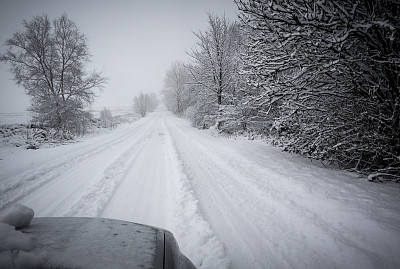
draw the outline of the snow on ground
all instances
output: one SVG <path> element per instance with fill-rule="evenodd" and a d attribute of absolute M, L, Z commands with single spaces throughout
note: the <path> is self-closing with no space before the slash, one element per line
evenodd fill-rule
<path fill-rule="evenodd" d="M 52 129 L 48 129 L 36 124 L 32 119 L 33 113 L 27 111 L 20 113 L 0 113 L 0 159 L 2 155 L 7 155 L 15 151 L 20 147 L 26 149 L 33 149 L 58 146 L 61 144 L 74 143 L 82 139 L 77 136 L 74 140 L 74 136 L 68 133 L 61 134 Z M 86 137 L 96 135 L 110 131 L 120 124 L 132 123 L 138 119 L 138 115 L 134 114 L 131 108 L 125 107 L 113 107 L 111 111 L 113 115 L 112 120 L 108 119 L 105 124 L 100 118 L 100 110 L 90 110 L 93 116 L 93 120 L 89 126 L 87 126 L 88 132 L 83 136 Z"/>
<path fill-rule="evenodd" d="M 392 183 L 378 184 L 372 183 L 351 173 L 323 168 L 302 158 L 290 155 L 259 141 L 234 140 L 212 136 L 209 132 L 193 129 L 188 121 L 174 117 L 168 112 L 159 110 L 133 123 L 121 125 L 114 131 L 84 138 L 81 142 L 57 147 L 34 150 L 19 149 L 0 154 L 0 208 L 15 202 L 19 202 L 33 208 L 36 216 L 85 216 L 114 218 L 142 223 L 169 229 L 173 232 L 183 252 L 200 268 L 400 268 L 400 186 Z"/>
<path fill-rule="evenodd" d="M 22 112 L 0 112 L 0 125 L 21 124 L 29 124 L 34 114 L 33 112 L 29 111 L 26 111 Z M 126 106 L 116 106 L 107 108 L 111 111 L 113 116 L 120 117 L 131 117 L 133 112 L 132 107 Z M 93 107 L 90 111 L 95 118 L 99 118 L 100 115 L 100 111 L 104 108 L 102 107 Z"/>
<path fill-rule="evenodd" d="M 100 111 L 104 109 L 105 108 L 109 109 L 114 117 L 117 116 L 129 116 L 133 113 L 133 109 L 132 106 L 115 106 L 111 107 L 93 107 L 90 111 L 94 116 L 95 117 L 100 117 Z"/>
<path fill-rule="evenodd" d="M 353 174 L 319 167 L 302 158 L 289 155 L 266 145 L 260 141 L 235 141 L 204 135 L 204 132 L 192 128 L 187 121 L 171 117 L 169 126 L 177 148 L 185 166 L 185 171 L 191 179 L 203 213 L 218 237 L 225 244 L 228 257 L 232 260 L 233 268 L 246 268 L 250 265 L 254 268 L 397 268 L 400 264 L 398 250 L 400 246 L 400 203 L 399 186 L 394 184 L 381 185 L 369 183 Z"/>

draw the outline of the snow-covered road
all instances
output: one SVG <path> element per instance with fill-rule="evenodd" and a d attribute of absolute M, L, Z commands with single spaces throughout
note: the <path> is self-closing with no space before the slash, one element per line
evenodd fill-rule
<path fill-rule="evenodd" d="M 299 157 L 289 155 L 260 141 L 234 140 L 213 136 L 210 131 L 195 130 L 188 121 L 174 117 L 168 111 L 159 110 L 131 124 L 121 126 L 109 133 L 86 138 L 78 143 L 36 150 L 15 150 L 0 152 L 0 208 L 17 201 L 34 209 L 36 216 L 91 216 L 113 218 L 143 223 L 165 228 L 173 232 L 183 252 L 200 268 L 400 268 L 400 185 L 369 183 L 353 174 L 324 168 Z"/>

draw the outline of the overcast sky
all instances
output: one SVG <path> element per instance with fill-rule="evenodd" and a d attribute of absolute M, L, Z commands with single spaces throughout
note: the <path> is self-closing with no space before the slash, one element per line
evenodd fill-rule
<path fill-rule="evenodd" d="M 7 48 L 4 44 L 17 30 L 23 30 L 22 20 L 30 21 L 34 16 L 46 14 L 52 19 L 58 18 L 65 12 L 87 37 L 90 51 L 93 56 L 92 61 L 88 66 L 88 70 L 102 70 L 104 75 L 109 78 L 109 82 L 94 103 L 93 107 L 130 106 L 135 95 L 139 92 L 159 92 L 162 88 L 165 74 L 171 63 L 176 60 L 186 61 L 190 58 L 185 53 L 195 46 L 196 38 L 193 33 L 207 28 L 207 11 L 220 16 L 224 15 L 231 20 L 236 20 L 237 8 L 233 0 L 128 0 L 122 1 L 90 0 L 27 0 L 23 1 L 13 0 L 0 0 L 0 53 L 4 53 Z M 29 99 L 24 93 L 24 89 L 16 85 L 10 72 L 8 64 L 0 63 L 0 112 L 20 112 L 29 107 Z"/>

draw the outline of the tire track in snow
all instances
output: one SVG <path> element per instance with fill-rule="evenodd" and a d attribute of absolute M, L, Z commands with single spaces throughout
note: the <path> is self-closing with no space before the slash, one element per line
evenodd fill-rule
<path fill-rule="evenodd" d="M 146 142 L 144 138 L 141 138 L 106 168 L 100 179 L 85 192 L 77 203 L 74 204 L 69 212 L 63 215 L 65 216 L 72 216 L 77 217 L 81 216 L 100 217 L 108 202 L 118 188 L 120 183 L 125 177 L 128 170 L 133 164 L 137 156 L 141 153 L 142 149 Z"/>
<path fill-rule="evenodd" d="M 93 190 L 105 191 L 94 194 L 94 193 L 87 195 L 93 197 L 93 195 L 101 199 L 99 201 L 107 200 L 110 194 L 106 188 L 109 184 L 103 185 L 104 180 L 98 184 L 105 172 L 110 176 L 115 172 L 120 175 L 119 171 L 114 170 L 120 168 L 118 164 L 127 165 L 122 161 L 126 161 L 129 156 L 135 153 L 136 148 L 140 149 L 140 144 L 143 144 L 144 138 L 155 123 L 156 122 L 148 120 L 146 125 L 136 132 L 134 136 L 130 136 L 126 139 L 121 141 L 115 147 L 115 151 L 110 148 L 109 150 L 96 155 L 77 166 L 69 172 L 64 174 L 59 178 L 40 189 L 36 192 L 32 193 L 31 197 L 24 198 L 23 203 L 27 200 L 26 204 L 32 204 L 33 208 L 37 207 L 38 215 L 45 216 L 70 216 L 69 214 L 74 205 L 80 201 L 88 192 L 88 190 L 93 191 L 92 186 L 98 186 Z M 86 209 L 90 207 L 96 208 L 95 204 L 80 203 Z M 109 165 L 102 167 L 97 164 L 110 163 Z M 47 205 L 47 199 L 51 200 L 51 204 Z M 109 178 L 115 180 L 118 184 L 118 178 Z M 43 196 L 49 197 L 43 200 Z M 53 196 L 55 192 L 58 196 Z M 89 217 L 94 215 L 85 215 Z M 132 147 L 128 146 L 133 143 Z M 114 182 L 110 182 L 112 186 Z M 60 190 L 64 187 L 64 191 Z M 139 147 L 134 146 L 139 144 Z"/>
<path fill-rule="evenodd" d="M 256 163 L 252 157 L 238 155 L 243 151 L 235 151 L 230 147 L 226 148 L 227 140 L 203 136 L 196 130 L 188 129 L 179 119 L 171 119 L 171 130 L 187 174 L 193 179 L 193 187 L 200 201 L 200 208 L 220 239 L 226 246 L 226 250 L 234 268 L 334 268 L 338 267 L 353 268 L 383 268 L 383 264 L 394 263 L 396 255 L 392 249 L 398 249 L 389 232 L 379 226 L 379 221 L 374 221 L 364 215 L 347 203 L 339 203 L 337 197 L 327 197 L 324 189 L 316 189 L 312 192 L 308 189 L 313 182 L 307 182 L 308 169 L 317 169 L 312 166 L 303 167 L 289 160 L 285 166 L 276 164 L 275 160 L 265 160 L 268 164 Z M 325 187 L 324 178 L 326 171 L 314 171 L 322 177 L 318 182 Z M 375 255 L 376 249 L 387 249 L 382 256 Z M 276 156 L 280 162 L 282 156 Z M 287 166 L 294 166 L 294 170 Z M 334 188 L 329 186 L 329 191 Z"/>
<path fill-rule="evenodd" d="M 248 267 L 257 268 L 296 268 L 296 263 L 292 263 L 293 255 L 285 246 L 297 243 L 300 247 L 305 243 L 297 240 L 295 234 L 288 237 L 281 235 L 293 232 L 292 223 L 304 223 L 303 216 L 296 216 L 291 214 L 294 205 L 289 197 L 282 197 L 280 192 L 274 193 L 273 189 L 263 192 L 264 188 L 259 188 L 254 182 L 255 169 L 251 173 L 236 162 L 234 166 L 230 166 L 232 156 L 222 146 L 217 148 L 208 147 L 191 135 L 186 133 L 172 122 L 173 129 L 175 133 L 176 143 L 180 145 L 178 151 L 184 161 L 185 171 L 193 181 L 196 190 L 201 199 L 201 208 L 214 229 L 227 246 L 227 251 L 233 262 L 233 268 L 244 268 Z M 307 249 L 299 248 L 297 253 L 299 262 Z M 325 260 L 324 256 L 318 253 L 313 253 L 321 260 Z M 271 234 L 268 230 L 275 231 Z M 313 227 L 313 223 L 307 223 Z M 321 246 L 321 252 L 325 246 Z"/>
<path fill-rule="evenodd" d="M 280 230 L 283 235 L 288 227 L 285 227 L 286 221 L 282 221 L 281 226 L 270 227 L 275 221 L 279 222 L 281 215 L 276 213 L 276 209 L 283 207 L 272 198 L 251 184 L 252 179 L 248 175 L 246 170 L 241 171 L 240 166 L 233 167 L 228 164 L 231 157 L 228 151 L 218 152 L 225 149 L 222 147 L 214 148 L 207 146 L 178 127 L 175 123 L 171 122 L 177 141 L 179 154 L 184 161 L 184 170 L 193 181 L 194 187 L 201 200 L 201 208 L 204 214 L 220 237 L 222 242 L 228 246 L 227 251 L 233 262 L 233 268 L 272 268 L 279 267 L 296 268 L 286 257 L 285 250 L 278 252 L 273 251 L 279 246 L 279 234 L 273 238 L 266 237 L 264 231 L 269 229 Z M 257 214 L 263 212 L 271 210 L 270 214 Z M 276 253 L 270 256 L 269 253 Z"/>
<path fill-rule="evenodd" d="M 183 171 L 182 162 L 180 161 L 167 126 L 165 129 L 165 137 L 167 156 L 166 164 L 168 181 L 175 187 L 175 192 L 173 196 L 174 200 L 175 208 L 172 215 L 174 226 L 170 228 L 180 245 L 182 252 L 190 258 L 194 264 L 200 268 L 229 268 L 230 262 L 225 253 L 224 247 L 218 239 L 208 222 L 204 218 L 201 213 L 198 205 L 198 201 L 192 189 L 191 183 L 189 179 Z"/>
<path fill-rule="evenodd" d="M 256 234 L 263 234 L 266 242 L 274 242 L 269 247 L 264 243 L 255 248 L 248 247 L 260 257 L 266 254 L 271 257 L 269 267 L 274 267 L 283 265 L 296 268 L 303 256 L 314 257 L 314 264 L 306 267 L 335 267 L 335 261 L 327 258 L 335 251 L 333 247 L 339 242 L 348 250 L 340 258 L 350 264 L 354 256 L 364 256 L 365 264 L 358 263 L 356 267 L 362 266 L 364 268 L 374 267 L 378 269 L 383 262 L 382 258 L 375 255 L 373 249 L 369 247 L 379 240 L 379 236 L 367 244 L 359 242 L 353 235 L 360 232 L 344 230 L 342 225 L 338 226 L 332 225 L 340 219 L 342 223 L 351 226 L 351 219 L 357 218 L 362 219 L 363 226 L 372 231 L 380 231 L 379 227 L 368 219 L 364 219 L 358 211 L 351 214 L 340 209 L 340 205 L 334 200 L 329 201 L 329 207 L 343 213 L 332 216 L 327 212 L 315 211 L 313 204 L 318 204 L 322 207 L 326 205 L 326 198 L 318 195 L 303 197 L 302 194 L 307 193 L 301 181 L 296 181 L 289 177 L 282 176 L 283 172 L 277 173 L 255 165 L 250 169 L 244 164 L 245 160 L 228 149 L 221 147 L 217 148 L 207 148 L 203 141 L 195 140 L 192 147 L 196 149 L 198 160 L 207 160 L 207 170 L 219 176 L 219 180 L 215 182 L 215 186 L 220 186 L 218 194 L 229 193 L 231 197 L 235 197 L 234 204 L 243 209 L 241 213 L 246 221 L 252 220 L 246 233 L 250 235 L 250 230 L 254 231 L 252 238 L 257 238 Z M 304 233 L 304 229 L 308 231 L 307 235 L 314 234 L 321 238 L 312 242 L 307 242 L 306 238 L 298 238 L 298 234 Z M 377 232 L 381 237 L 387 236 L 386 242 L 390 240 L 390 236 L 383 231 Z M 295 251 L 288 249 L 290 245 L 304 246 Z M 285 193 L 278 190 L 283 187 L 290 191 Z M 253 218 L 257 212 L 265 212 L 261 215 L 257 213 L 257 218 Z M 275 229 L 275 233 L 268 232 Z M 288 236 L 282 237 L 283 233 Z M 256 246 L 253 241 L 251 245 Z M 268 173 L 268 178 L 264 177 Z"/>
<path fill-rule="evenodd" d="M 149 131 L 142 135 L 145 142 L 140 153 L 131 164 L 127 168 L 126 173 L 118 185 L 100 215 L 101 217 L 112 218 L 152 225 L 164 227 L 165 220 L 164 213 L 169 213 L 165 208 L 168 203 L 164 200 L 166 185 L 163 167 L 164 154 L 163 139 L 159 134 L 162 131 L 159 129 L 160 121 L 160 113 L 155 112 L 148 116 L 153 118 L 155 122 L 149 129 Z"/>
<path fill-rule="evenodd" d="M 164 120 L 165 112 L 153 114 L 157 122 L 150 131 L 140 153 L 127 169 L 126 173 L 100 216 L 108 218 L 113 218 L 126 220 L 164 228 L 173 232 L 182 252 L 186 254 L 199 268 L 219 268 L 223 269 L 229 267 L 229 261 L 226 257 L 223 246 L 218 240 L 211 228 L 199 211 L 198 202 L 191 189 L 190 183 L 183 171 Z"/>
<path fill-rule="evenodd" d="M 244 268 L 250 266 L 254 268 L 296 267 L 289 257 L 294 255 L 284 247 L 296 242 L 302 246 L 302 241 L 288 241 L 287 237 L 280 236 L 293 230 L 292 223 L 304 223 L 303 216 L 296 217 L 292 213 L 294 205 L 290 197 L 280 196 L 281 192 L 275 193 L 272 189 L 265 193 L 265 188 L 261 188 L 256 184 L 254 176 L 258 172 L 254 170 L 250 171 L 241 167 L 240 163 L 230 164 L 232 156 L 223 146 L 215 148 L 205 145 L 190 134 L 186 133 L 172 122 L 173 127 L 179 147 L 179 153 L 183 159 L 186 173 L 192 178 L 195 188 L 201 198 L 202 210 L 214 229 L 228 247 L 227 251 L 234 264 L 234 268 Z M 297 253 L 299 260 L 306 250 L 299 248 Z M 321 260 L 325 259 L 317 253 L 314 253 Z M 280 231 L 273 233 L 267 232 L 269 230 Z M 297 237 L 293 235 L 289 240 L 293 240 Z"/>
<path fill-rule="evenodd" d="M 136 133 L 142 131 L 141 127 L 149 122 L 143 121 L 141 122 L 134 122 L 131 127 L 118 136 L 112 136 L 105 141 L 97 142 L 93 144 L 85 145 L 72 153 L 57 159 L 53 162 L 44 164 L 32 169 L 27 170 L 23 172 L 7 176 L 9 180 L 3 180 L 10 184 L 2 185 L 2 195 L 0 198 L 0 209 L 5 207 L 20 200 L 61 176 L 67 171 L 73 169 L 78 165 L 82 165 L 86 162 L 90 161 L 93 157 L 120 143 L 124 142 Z M 72 146 L 77 144 L 66 145 L 68 146 Z"/>
<path fill-rule="evenodd" d="M 243 207 L 246 202 L 257 207 L 263 205 L 257 205 L 256 201 L 246 201 L 242 200 L 246 188 L 234 186 L 235 182 L 227 175 L 227 171 L 221 168 L 221 161 L 206 153 L 211 149 L 205 148 L 195 140 L 195 138 L 186 133 L 177 126 L 171 119 L 169 123 L 173 138 L 177 149 L 178 155 L 182 161 L 185 172 L 191 180 L 193 188 L 200 200 L 200 209 L 207 220 L 220 239 L 225 244 L 228 257 L 232 260 L 232 268 L 268 268 L 268 264 L 258 258 L 266 253 L 266 245 L 255 242 L 251 242 L 251 238 L 259 238 L 260 234 L 254 229 L 253 218 L 245 218 L 249 213 L 255 211 L 250 207 Z M 247 247 L 242 249 L 243 245 Z M 267 219 L 265 223 L 269 223 Z"/>

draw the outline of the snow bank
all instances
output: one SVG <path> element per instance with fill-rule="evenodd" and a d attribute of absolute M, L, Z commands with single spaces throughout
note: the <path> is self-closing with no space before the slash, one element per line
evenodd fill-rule
<path fill-rule="evenodd" d="M 175 208 L 173 216 L 173 222 L 172 227 L 168 227 L 174 234 L 181 247 L 181 251 L 199 268 L 230 268 L 230 261 L 227 257 L 223 245 L 216 236 L 209 224 L 203 217 L 200 211 L 197 199 L 192 190 L 192 186 L 183 169 L 182 163 L 179 159 L 169 132 L 166 128 L 165 142 L 168 159 L 166 159 L 167 175 L 173 189 L 170 190 L 173 194 Z"/>
<path fill-rule="evenodd" d="M 15 227 L 9 225 L 5 223 L 0 223 L 0 269 L 25 268 L 41 268 L 46 260 L 46 255 L 44 251 L 39 254 L 34 254 L 28 252 L 32 251 L 35 247 L 33 238 L 19 231 L 15 231 Z"/>
<path fill-rule="evenodd" d="M 20 204 L 16 204 L 4 210 L 4 211 L 0 213 L 0 221 L 1 223 L 5 223 L 16 228 L 23 228 L 29 226 L 30 223 L 34 215 L 34 211 L 32 209 Z"/>
<path fill-rule="evenodd" d="M 0 237 L 1 241 L 0 248 L 0 252 L 6 251 L 21 250 L 27 251 L 32 250 L 34 246 L 32 238 L 31 238 L 27 236 L 21 232 L 15 230 L 15 227 L 9 225 L 5 223 L 0 223 Z"/>
<path fill-rule="evenodd" d="M 30 253 L 35 247 L 33 238 L 28 235 L 14 229 L 28 227 L 34 215 L 34 213 L 32 209 L 20 204 L 16 204 L 4 210 L 0 215 L 0 269 L 5 268 L 37 268 L 44 264 L 46 256 L 44 252 L 38 255 Z"/>

